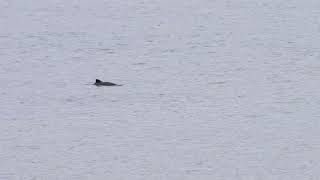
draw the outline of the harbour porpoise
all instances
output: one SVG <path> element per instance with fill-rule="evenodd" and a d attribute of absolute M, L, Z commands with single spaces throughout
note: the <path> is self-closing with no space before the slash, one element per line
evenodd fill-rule
<path fill-rule="evenodd" d="M 123 86 L 121 85 L 116 84 L 109 82 L 104 82 L 98 79 L 97 78 L 94 84 L 94 85 L 99 86 Z"/>

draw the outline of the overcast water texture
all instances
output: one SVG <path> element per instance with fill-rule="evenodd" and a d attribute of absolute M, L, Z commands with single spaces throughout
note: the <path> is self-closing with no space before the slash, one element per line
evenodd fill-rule
<path fill-rule="evenodd" d="M 132 0 L 128 1 L 108 0 L 0 0 L 0 180 L 223 180 L 320 180 L 320 100 L 319 96 L 320 58 L 320 0 L 312 0 Z M 96 78 L 124 85 L 120 87 L 97 87 L 92 84 Z"/>

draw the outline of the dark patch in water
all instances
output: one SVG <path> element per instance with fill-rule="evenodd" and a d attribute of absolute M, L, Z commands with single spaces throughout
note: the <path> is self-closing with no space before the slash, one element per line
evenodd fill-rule
<path fill-rule="evenodd" d="M 220 81 L 216 82 L 211 82 L 208 84 L 225 84 L 227 82 L 225 81 Z"/>
<path fill-rule="evenodd" d="M 146 63 L 141 62 L 139 63 L 134 63 L 131 65 L 145 65 Z"/>

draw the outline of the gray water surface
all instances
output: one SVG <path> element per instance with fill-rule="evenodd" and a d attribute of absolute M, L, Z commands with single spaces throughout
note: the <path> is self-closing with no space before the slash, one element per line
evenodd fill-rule
<path fill-rule="evenodd" d="M 105 0 L 46 0 L 32 0 L 28 1 L 14 0 L 0 0 L 0 180 L 217 180 L 320 180 L 320 109 L 319 86 L 320 68 L 320 0 L 296 0 L 220 0 L 133 0 L 127 1 Z M 91 85 L 96 78 L 124 85 L 120 87 L 96 87 Z"/>

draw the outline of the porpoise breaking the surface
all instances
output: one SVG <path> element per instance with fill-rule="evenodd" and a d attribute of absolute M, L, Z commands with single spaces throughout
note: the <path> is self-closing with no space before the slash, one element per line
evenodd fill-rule
<path fill-rule="evenodd" d="M 94 85 L 99 86 L 123 86 L 121 85 L 116 84 L 109 82 L 104 82 L 98 79 L 96 79 L 96 83 L 95 81 Z"/>

